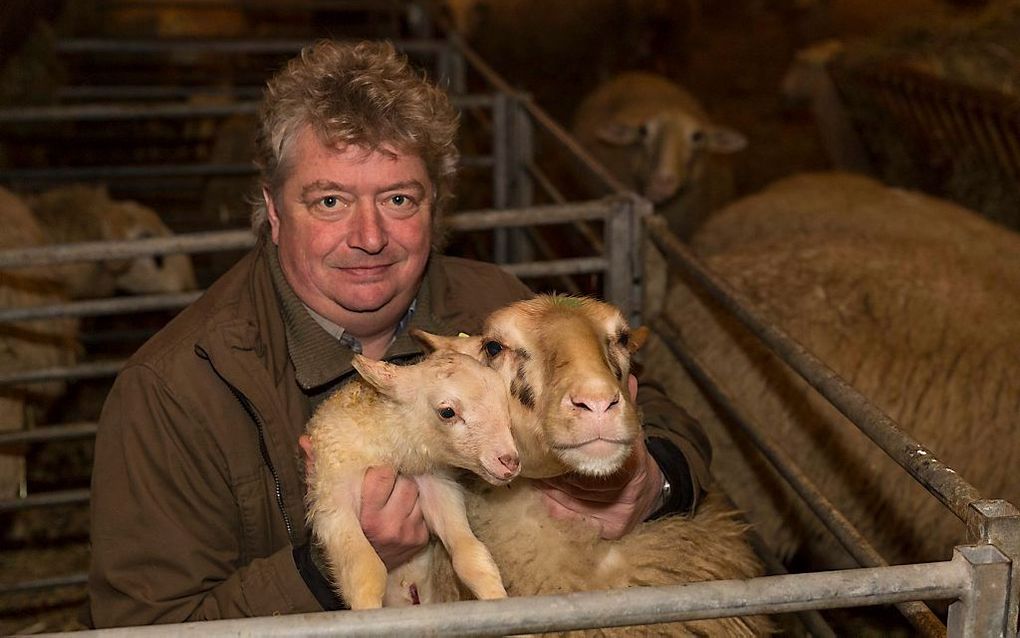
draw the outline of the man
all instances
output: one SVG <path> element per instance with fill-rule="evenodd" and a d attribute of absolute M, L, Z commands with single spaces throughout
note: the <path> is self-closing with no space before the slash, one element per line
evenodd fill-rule
<path fill-rule="evenodd" d="M 406 332 L 413 326 L 438 334 L 476 333 L 489 311 L 532 294 L 527 287 L 495 266 L 438 255 L 438 220 L 450 197 L 456 162 L 457 117 L 445 94 L 419 76 L 389 44 L 323 42 L 304 51 L 269 82 L 262 109 L 257 154 L 264 195 L 252 216 L 258 245 L 134 355 L 118 377 L 101 414 L 93 478 L 90 612 L 96 627 L 292 613 L 344 608 L 319 570 L 304 522 L 302 463 L 298 440 L 315 406 L 351 373 L 352 353 L 406 362 L 421 354 Z M 649 440 L 666 474 L 641 445 L 625 473 L 594 488 L 564 479 L 549 486 L 550 506 L 564 516 L 584 516 L 598 524 L 606 536 L 619 536 L 649 515 L 692 508 L 707 464 L 707 444 L 679 409 L 652 392 L 642 404 L 648 414 L 672 417 L 683 429 Z M 386 468 L 372 468 L 364 477 L 360 521 L 367 537 L 389 568 L 401 565 L 429 540 L 413 481 Z"/>

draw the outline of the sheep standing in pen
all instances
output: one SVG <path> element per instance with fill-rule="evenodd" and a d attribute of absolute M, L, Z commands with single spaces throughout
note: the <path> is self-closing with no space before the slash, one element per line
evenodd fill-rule
<path fill-rule="evenodd" d="M 414 478 L 419 487 L 419 503 L 429 529 L 439 537 L 453 561 L 454 571 L 479 599 L 505 598 L 506 594 L 497 568 L 483 545 L 475 538 L 467 521 L 462 489 L 450 471 L 451 467 L 471 470 L 493 485 L 505 485 L 519 473 L 519 461 L 510 428 L 509 402 L 500 375 L 467 355 L 447 350 L 435 350 L 417 365 L 401 366 L 355 356 L 352 363 L 362 378 L 352 380 L 321 404 L 307 426 L 315 461 L 308 478 L 308 519 L 316 542 L 322 547 L 339 595 L 355 610 L 433 601 L 430 568 L 435 545 L 430 545 L 412 561 L 390 574 L 362 532 L 358 516 L 363 473 L 370 466 L 387 465 Z M 419 331 L 414 334 L 428 348 L 433 336 Z"/>
<path fill-rule="evenodd" d="M 616 76 L 599 86 L 583 100 L 574 115 L 572 133 L 614 176 L 654 204 L 658 213 L 666 217 L 674 233 L 685 240 L 714 210 L 733 198 L 734 186 L 732 171 L 721 156 L 739 151 L 746 146 L 746 138 L 735 130 L 712 123 L 702 106 L 688 91 L 663 76 L 645 72 L 627 72 Z"/>
<path fill-rule="evenodd" d="M 1020 404 L 1020 236 L 961 207 L 920 193 L 891 188 L 869 178 L 839 172 L 792 176 L 720 210 L 694 237 L 692 247 L 705 264 L 900 425 L 903 429 L 987 496 L 1020 503 L 1020 487 L 1014 473 L 1020 454 L 1015 428 Z M 786 451 L 892 564 L 950 559 L 953 546 L 966 542 L 964 526 L 909 476 L 691 283 L 680 283 L 668 292 L 664 312 L 677 324 L 694 355 L 704 362 L 726 391 Z M 684 375 L 667 351 L 655 340 L 645 349 L 646 365 L 705 426 L 713 442 L 719 480 L 781 559 L 804 566 L 843 567 L 852 565 L 765 462 L 721 422 L 691 379 Z"/>
<path fill-rule="evenodd" d="M 173 234 L 155 211 L 136 202 L 112 199 L 104 187 L 83 185 L 67 185 L 25 199 L 47 234 L 49 244 L 112 240 L 134 240 L 167 237 Z M 72 264 L 59 266 L 72 298 L 89 298 L 108 297 L 120 292 L 135 294 L 170 293 L 191 290 L 197 287 L 191 260 L 187 255 L 165 255 Z"/>
<path fill-rule="evenodd" d="M 77 321 L 65 318 L 0 323 L 0 370 L 7 373 L 42 368 L 72 365 L 77 359 L 79 347 L 77 343 Z M 52 267 L 33 266 L 0 271 L 0 308 L 45 305 L 67 302 L 63 281 Z M 63 383 L 50 382 L 25 386 L 0 386 L 0 430 L 18 430 L 35 420 L 33 413 L 43 408 L 63 391 Z M 15 194 L 0 186 L 0 222 L 4 230 L 0 234 L 0 250 L 38 246 L 46 244 L 45 233 L 23 200 Z M 24 452 L 19 449 L 0 449 L 0 499 L 13 498 L 24 490 L 25 474 Z"/>
<path fill-rule="evenodd" d="M 521 477 L 539 479 L 575 472 L 590 476 L 607 476 L 620 469 L 630 456 L 634 441 L 642 434 L 640 415 L 628 386 L 632 354 L 640 347 L 645 330 L 631 331 L 618 308 L 590 298 L 541 296 L 499 309 L 488 318 L 481 336 L 449 340 L 450 346 L 475 355 L 500 371 L 511 390 L 511 415 L 522 466 Z M 754 577 L 762 574 L 762 566 L 745 538 L 746 527 L 719 495 L 711 493 L 691 518 L 673 516 L 643 523 L 619 540 L 603 540 L 588 523 L 551 519 L 542 494 L 531 481 L 519 479 L 505 489 L 479 487 L 468 492 L 468 510 L 472 527 L 495 559 L 511 597 Z M 771 633 L 771 623 L 765 617 L 757 616 L 592 631 L 592 635 L 749 636 Z"/>

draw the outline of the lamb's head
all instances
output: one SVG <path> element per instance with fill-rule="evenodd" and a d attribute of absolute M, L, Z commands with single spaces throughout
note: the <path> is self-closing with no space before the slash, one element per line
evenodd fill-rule
<path fill-rule="evenodd" d="M 643 110 L 631 112 L 624 110 L 597 130 L 596 135 L 599 142 L 611 146 L 632 148 L 629 157 L 632 183 L 654 204 L 659 205 L 683 193 L 703 176 L 706 153 L 733 153 L 746 147 L 746 138 L 735 130 L 709 123 L 703 115 L 681 108 L 666 108 L 647 112 Z"/>
<path fill-rule="evenodd" d="M 448 350 L 435 350 L 415 365 L 400 366 L 355 355 L 353 365 L 362 378 L 392 403 L 401 419 L 417 428 L 422 428 L 421 437 L 429 443 L 429 448 L 440 463 L 469 470 L 495 485 L 504 485 L 518 475 L 520 468 L 518 452 L 514 442 L 510 423 L 509 398 L 502 377 L 494 370 L 465 354 Z M 431 335 L 418 332 L 418 338 L 427 340 Z"/>
<path fill-rule="evenodd" d="M 510 392 L 514 436 L 521 454 L 523 476 L 538 478 L 574 471 L 590 475 L 606 475 L 618 470 L 631 452 L 633 442 L 641 433 L 640 418 L 628 387 L 631 357 L 644 339 L 645 329 L 632 331 L 617 307 L 591 298 L 543 295 L 514 303 L 489 315 L 481 335 L 448 339 L 447 346 L 475 356 L 500 372 Z"/>

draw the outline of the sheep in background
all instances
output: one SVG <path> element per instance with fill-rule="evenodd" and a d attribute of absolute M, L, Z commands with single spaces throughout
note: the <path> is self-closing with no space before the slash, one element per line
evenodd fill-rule
<path fill-rule="evenodd" d="M 109 240 L 135 240 L 169 236 L 173 234 L 154 210 L 133 201 L 111 199 L 104 186 L 69 185 L 27 198 L 30 208 L 48 235 L 48 243 L 55 244 Z M 195 289 L 197 285 L 190 257 L 182 254 L 140 257 L 129 260 L 113 260 L 72 264 L 59 267 L 64 276 L 70 296 L 74 299 L 108 297 L 120 292 L 135 294 L 170 293 Z"/>
<path fill-rule="evenodd" d="M 639 412 L 628 388 L 631 357 L 643 341 L 645 330 L 631 331 L 618 308 L 590 298 L 541 296 L 499 309 L 488 318 L 481 336 L 449 340 L 449 346 L 479 357 L 500 371 L 512 394 L 511 415 L 522 466 L 521 477 L 542 478 L 574 472 L 592 476 L 608 476 L 619 469 L 630 455 L 635 438 L 642 435 Z M 507 488 L 494 489 L 481 486 L 468 492 L 468 509 L 472 528 L 492 554 L 502 574 L 509 596 L 521 596 L 674 584 L 707 580 L 748 578 L 762 574 L 762 566 L 745 539 L 746 527 L 718 494 L 711 494 L 692 517 L 668 517 L 643 523 L 618 541 L 605 541 L 586 523 L 554 520 L 548 514 L 542 495 L 529 480 L 518 479 Z M 755 616 L 605 630 L 598 635 L 658 635 L 747 636 L 771 633 L 771 624 L 765 617 Z"/>
<path fill-rule="evenodd" d="M 838 56 L 844 47 L 844 43 L 836 38 L 815 43 L 798 51 L 782 79 L 781 91 L 786 108 L 791 109 L 807 105 L 816 123 L 819 134 L 832 168 L 868 174 L 873 173 L 868 153 L 843 104 L 837 89 L 829 73 L 828 64 Z"/>
<path fill-rule="evenodd" d="M 432 545 L 387 578 L 387 569 L 363 534 L 358 517 L 362 477 L 369 466 L 386 465 L 413 477 L 419 486 L 419 503 L 430 530 L 440 538 L 452 559 L 455 572 L 479 599 L 505 598 L 506 594 L 497 568 L 486 549 L 473 534 L 467 520 L 462 487 L 456 481 L 451 468 L 469 469 L 493 485 L 504 486 L 519 473 L 519 462 L 510 427 L 509 401 L 499 374 L 460 352 L 434 350 L 418 364 L 403 367 L 355 355 L 352 364 L 362 377 L 353 379 L 321 404 L 307 426 L 315 461 L 308 480 L 307 515 L 316 542 L 322 547 L 338 592 L 352 610 L 431 602 Z M 413 335 L 429 349 L 432 335 L 418 331 Z"/>
<path fill-rule="evenodd" d="M 47 319 L 0 324 L 0 370 L 6 373 L 31 369 L 71 365 L 76 362 L 79 348 L 77 342 L 77 321 L 70 319 Z M 67 300 L 62 280 L 52 267 L 34 266 L 0 271 L 0 308 L 10 308 L 61 303 Z M 24 386 L 0 386 L 0 430 L 19 430 L 35 420 L 32 412 L 46 406 L 63 391 L 64 383 L 49 382 Z M 44 245 L 47 240 L 44 232 L 23 200 L 10 191 L 0 187 L 0 224 L 4 229 L 0 236 L 0 249 L 23 248 Z M 13 498 L 24 490 L 25 472 L 23 449 L 0 449 L 0 499 Z"/>
<path fill-rule="evenodd" d="M 1012 469 L 1020 460 L 1015 428 L 1020 400 L 1020 237 L 955 204 L 915 192 L 889 188 L 869 178 L 839 173 L 818 173 L 789 177 L 720 211 L 696 234 L 691 245 L 706 265 L 762 309 L 766 315 L 988 497 L 1020 502 L 1020 492 Z M 965 538 L 963 525 L 723 311 L 685 282 L 668 291 L 664 312 L 679 325 L 690 348 L 741 406 L 778 442 L 891 563 L 945 560 Z M 655 339 L 643 352 L 647 368 L 704 424 L 712 440 L 719 481 L 781 559 L 825 567 L 851 565 L 772 470 L 723 425 L 696 386 Z"/>
<path fill-rule="evenodd" d="M 713 124 L 700 104 L 688 91 L 663 76 L 645 72 L 626 72 L 602 84 L 584 99 L 574 115 L 572 130 L 574 135 L 606 168 L 626 185 L 651 201 L 659 214 L 667 218 L 674 233 L 685 240 L 716 209 L 734 197 L 733 173 L 721 156 L 739 151 L 746 146 L 747 138 L 733 129 Z"/>

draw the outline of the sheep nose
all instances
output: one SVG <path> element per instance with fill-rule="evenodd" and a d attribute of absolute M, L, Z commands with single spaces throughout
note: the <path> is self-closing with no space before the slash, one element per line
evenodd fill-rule
<path fill-rule="evenodd" d="M 605 399 L 597 397 L 586 397 L 578 398 L 571 396 L 569 400 L 574 407 L 598 414 L 606 413 L 619 403 L 620 399 L 620 393 L 618 392 L 610 399 Z"/>
<path fill-rule="evenodd" d="M 498 457 L 498 459 L 502 464 L 505 467 L 512 473 L 516 472 L 519 467 L 519 457 L 515 454 L 509 454 L 504 454 Z"/>
<path fill-rule="evenodd" d="M 669 172 L 664 174 L 656 174 L 651 177 L 647 186 L 645 195 L 654 203 L 660 203 L 674 195 L 679 190 L 680 184 L 680 177 Z"/>

